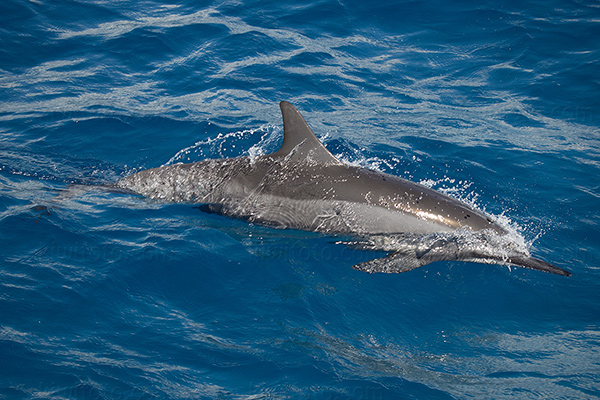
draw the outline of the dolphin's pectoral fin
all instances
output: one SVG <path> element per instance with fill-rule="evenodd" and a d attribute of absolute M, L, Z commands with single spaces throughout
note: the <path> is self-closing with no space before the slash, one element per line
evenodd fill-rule
<path fill-rule="evenodd" d="M 353 266 L 354 269 L 369 273 L 400 273 L 410 271 L 424 265 L 417 257 L 412 257 L 400 252 L 394 252 L 385 257 L 363 262 Z"/>
<path fill-rule="evenodd" d="M 458 259 L 458 249 L 455 242 L 443 235 L 425 235 L 425 236 L 406 234 L 400 234 L 386 242 L 385 237 L 371 236 L 371 240 L 346 243 L 362 250 L 381 250 L 392 251 L 385 257 L 372 260 L 358 264 L 353 266 L 354 269 L 370 273 L 400 273 L 410 271 L 435 261 L 448 260 L 454 260 Z"/>

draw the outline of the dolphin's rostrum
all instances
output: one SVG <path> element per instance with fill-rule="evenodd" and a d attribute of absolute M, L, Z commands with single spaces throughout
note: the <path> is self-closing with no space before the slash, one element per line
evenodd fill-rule
<path fill-rule="evenodd" d="M 419 184 L 391 175 L 342 163 L 323 146 L 294 106 L 285 101 L 280 103 L 284 126 L 283 146 L 273 154 L 263 156 L 201 161 L 196 163 L 168 165 L 138 172 L 119 181 L 116 185 L 156 200 L 200 204 L 202 210 L 272 226 L 354 236 L 357 241 L 349 243 L 358 248 L 389 251 L 387 257 L 359 264 L 353 267 L 368 272 L 405 272 L 429 263 L 442 260 L 457 260 L 524 267 L 566 276 L 570 273 L 543 261 L 530 257 L 528 252 L 506 239 L 507 231 L 488 216 L 457 200 Z"/>

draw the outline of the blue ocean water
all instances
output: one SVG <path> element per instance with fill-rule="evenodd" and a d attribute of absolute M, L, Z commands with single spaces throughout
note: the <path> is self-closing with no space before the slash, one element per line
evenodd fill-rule
<path fill-rule="evenodd" d="M 327 399 L 600 398 L 600 43 L 600 6 L 597 1 L 576 0 L 484 2 L 344 1 L 154 1 L 2 0 L 0 8 L 0 398 L 105 399 L 170 398 L 219 399 Z M 324 143 L 340 159 L 421 182 L 466 201 L 512 225 L 534 255 L 574 273 L 567 278 L 521 269 L 443 261 L 401 275 L 365 274 L 349 266 L 378 256 L 336 244 L 336 238 L 314 233 L 271 229 L 204 213 L 189 205 L 168 205 L 100 188 L 133 172 L 170 163 L 272 152 L 281 142 L 280 99 L 295 104 Z"/>

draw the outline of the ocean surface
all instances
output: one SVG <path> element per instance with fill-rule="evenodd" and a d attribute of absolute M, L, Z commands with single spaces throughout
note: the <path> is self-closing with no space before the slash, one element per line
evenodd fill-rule
<path fill-rule="evenodd" d="M 600 399 L 600 5 L 590 0 L 504 1 L 235 1 L 1 0 L 0 15 L 0 399 Z M 105 188 L 133 172 L 166 164 L 273 152 L 282 140 L 280 100 L 288 100 L 298 108 L 329 150 L 342 160 L 420 182 L 469 203 L 510 225 L 535 256 L 572 272 L 570 279 L 525 269 L 457 262 L 439 262 L 402 274 L 369 274 L 351 269 L 353 265 L 385 254 L 364 252 L 337 243 L 338 238 L 321 234 L 269 228 L 206 213 L 189 204 L 164 204 Z"/>

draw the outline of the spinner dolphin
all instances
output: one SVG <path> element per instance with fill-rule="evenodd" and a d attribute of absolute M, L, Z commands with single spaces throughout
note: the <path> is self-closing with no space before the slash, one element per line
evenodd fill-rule
<path fill-rule="evenodd" d="M 284 127 L 283 144 L 279 150 L 269 155 L 210 160 L 187 164 L 168 165 L 139 172 L 119 180 L 117 186 L 156 200 L 198 204 L 202 210 L 265 225 L 350 236 L 357 240 L 347 243 L 357 248 L 388 251 L 388 256 L 358 264 L 354 268 L 368 272 L 405 272 L 435 261 L 453 260 L 524 267 L 569 277 L 569 272 L 530 256 L 528 252 L 506 239 L 508 232 L 490 217 L 464 203 L 424 186 L 396 176 L 345 164 L 330 153 L 319 140 L 294 106 L 285 101 L 280 103 Z"/>

